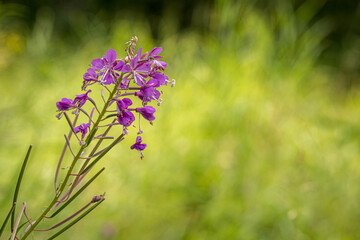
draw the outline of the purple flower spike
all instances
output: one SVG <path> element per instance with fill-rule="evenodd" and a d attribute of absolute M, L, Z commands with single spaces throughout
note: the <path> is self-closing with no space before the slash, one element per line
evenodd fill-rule
<path fill-rule="evenodd" d="M 142 143 L 141 144 L 142 140 L 141 136 L 137 136 L 135 144 L 134 143 L 131 147 L 131 149 L 135 149 L 139 151 L 143 151 L 147 146 L 147 144 Z"/>
<path fill-rule="evenodd" d="M 86 123 L 83 123 L 79 125 L 80 126 L 74 128 L 75 133 L 81 132 L 82 133 L 82 137 L 81 139 L 83 140 L 88 131 L 89 126 L 90 128 L 90 123 L 84 124 Z"/>
<path fill-rule="evenodd" d="M 75 108 L 76 106 L 72 100 L 67 98 L 62 98 L 62 100 L 56 103 L 56 105 L 59 111 L 66 111 L 70 109 Z"/>
<path fill-rule="evenodd" d="M 155 116 L 153 115 L 156 111 L 157 110 L 153 107 L 151 106 L 144 106 L 146 107 L 136 108 L 135 111 L 140 113 L 143 117 L 149 121 L 151 121 L 155 120 Z"/>

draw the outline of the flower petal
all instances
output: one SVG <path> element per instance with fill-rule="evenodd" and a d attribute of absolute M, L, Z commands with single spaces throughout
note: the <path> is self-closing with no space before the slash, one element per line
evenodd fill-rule
<path fill-rule="evenodd" d="M 107 53 L 106 58 L 111 65 L 116 59 L 117 55 L 117 54 L 115 50 L 111 49 L 109 49 Z"/>
<path fill-rule="evenodd" d="M 105 64 L 103 60 L 101 59 L 94 59 L 91 63 L 92 67 L 95 71 L 99 71 L 102 70 Z"/>

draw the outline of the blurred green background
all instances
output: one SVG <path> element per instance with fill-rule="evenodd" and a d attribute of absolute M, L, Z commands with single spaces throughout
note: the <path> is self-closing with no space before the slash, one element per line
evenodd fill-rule
<path fill-rule="evenodd" d="M 82 77 L 92 59 L 102 56 L 110 47 L 122 53 L 126 41 L 136 35 L 139 39 L 138 45 L 148 50 L 155 46 L 162 46 L 165 59 L 168 63 L 167 76 L 176 79 L 176 88 L 164 87 L 163 103 L 156 113 L 154 126 L 144 125 L 144 140 L 148 146 L 141 161 L 136 152 L 129 149 L 135 138 L 135 131 L 99 164 L 108 168 L 91 187 L 57 219 L 63 219 L 87 203 L 92 196 L 106 192 L 106 201 L 86 218 L 58 239 L 284 239 L 360 239 L 360 108 L 360 24 L 360 5 L 358 1 L 324 0 L 232 1 L 228 0 L 176 1 L 155 0 L 127 1 L 62 1 L 21 0 L 0 2 L 0 219 L 4 218 L 8 210 L 21 162 L 30 143 L 34 146 L 21 191 L 20 201 L 27 201 L 27 213 L 34 219 L 53 196 L 53 179 L 57 161 L 64 143 L 63 134 L 69 132 L 66 123 L 55 118 L 56 111 L 55 102 L 64 97 L 71 98 L 80 92 Z M 33 239 L 45 239 L 50 233 L 37 233 Z"/>

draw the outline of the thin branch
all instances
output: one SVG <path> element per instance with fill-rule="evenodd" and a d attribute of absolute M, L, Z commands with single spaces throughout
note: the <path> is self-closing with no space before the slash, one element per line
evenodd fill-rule
<path fill-rule="evenodd" d="M 19 225 L 23 212 L 26 206 L 26 203 L 24 202 L 22 207 L 20 211 L 17 219 L 13 229 L 12 230 L 11 240 L 14 240 L 17 232 L 17 229 Z"/>
<path fill-rule="evenodd" d="M 95 102 L 92 98 L 88 98 L 88 100 L 92 103 L 99 114 L 100 114 L 100 111 L 99 111 Z"/>
<path fill-rule="evenodd" d="M 71 223 L 69 224 L 58 232 L 56 233 L 47 240 L 51 240 L 54 239 L 61 234 L 71 227 L 83 218 L 93 210 L 106 199 L 102 199 L 80 216 Z"/>
<path fill-rule="evenodd" d="M 69 118 L 69 117 L 65 111 L 64 114 L 69 125 L 74 134 L 80 143 L 81 141 L 76 134 L 75 129 L 74 131 L 74 127 Z"/>
<path fill-rule="evenodd" d="M 114 143 L 111 143 L 107 149 L 99 155 L 96 159 L 92 161 L 90 165 L 81 172 L 81 176 L 83 174 L 96 164 L 109 150 L 117 144 L 124 139 L 124 134 L 121 134 L 117 139 L 112 142 Z"/>
<path fill-rule="evenodd" d="M 54 184 L 55 190 L 55 194 L 57 194 L 57 182 L 59 173 L 63 159 L 67 149 L 67 144 L 66 142 L 64 146 L 59 160 L 56 171 Z M 71 130 L 70 130 L 68 135 L 68 139 L 70 140 L 72 136 L 73 131 Z M 74 125 L 75 125 L 78 119 L 79 114 L 78 116 L 77 114 L 74 120 Z"/>
<path fill-rule="evenodd" d="M 80 111 L 81 111 L 88 117 L 90 121 L 94 124 L 94 123 L 91 118 L 90 116 L 84 109 L 80 108 L 79 107 Z"/>
<path fill-rule="evenodd" d="M 66 143 L 68 146 L 70 151 L 74 158 L 75 158 L 75 154 L 73 152 L 71 148 L 70 142 L 66 135 L 64 133 L 65 141 L 66 139 Z"/>
<path fill-rule="evenodd" d="M 51 218 L 55 216 L 60 212 L 68 205 L 79 195 L 97 178 L 105 169 L 106 168 L 103 168 L 97 173 L 81 188 L 63 205 L 55 212 L 48 218 Z"/>

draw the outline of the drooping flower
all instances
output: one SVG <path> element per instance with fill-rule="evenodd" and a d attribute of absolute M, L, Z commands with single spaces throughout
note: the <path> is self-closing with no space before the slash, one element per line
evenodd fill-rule
<path fill-rule="evenodd" d="M 75 133 L 81 132 L 82 136 L 81 140 L 83 140 L 88 131 L 89 126 L 90 128 L 90 123 L 84 124 L 86 123 L 83 123 L 78 126 L 74 128 Z"/>
<path fill-rule="evenodd" d="M 131 149 L 135 149 L 140 151 L 144 150 L 147 146 L 147 144 L 142 143 L 141 144 L 142 140 L 141 136 L 137 136 L 135 144 L 134 143 L 131 147 Z"/>
<path fill-rule="evenodd" d="M 127 110 L 130 105 L 132 105 L 132 101 L 131 100 L 127 98 L 122 98 L 124 99 L 118 99 L 116 100 L 117 104 L 117 112 L 118 122 L 125 127 L 126 127 L 130 126 L 135 119 L 135 117 L 133 113 L 128 110 Z"/>
<path fill-rule="evenodd" d="M 73 100 L 66 98 L 62 98 L 62 100 L 56 103 L 56 105 L 59 111 L 67 111 L 71 109 L 77 108 L 81 108 L 86 102 L 89 99 L 88 94 L 89 93 L 92 91 L 90 90 L 83 94 L 77 95 L 76 96 L 74 100 Z"/>
<path fill-rule="evenodd" d="M 145 119 L 151 122 L 151 121 L 155 120 L 155 116 L 153 115 L 156 111 L 156 109 L 154 107 L 150 106 L 144 106 L 146 107 L 136 108 L 135 111 L 140 113 Z"/>
<path fill-rule="evenodd" d="M 136 139 L 135 145 L 134 143 L 131 147 L 131 149 L 135 149 L 139 151 L 140 158 L 142 159 L 143 157 L 141 150 L 142 152 L 147 146 L 147 144 L 143 143 L 142 142 L 141 144 L 142 140 L 141 136 L 138 136 Z"/>
<path fill-rule="evenodd" d="M 132 112 L 125 110 L 121 111 L 118 115 L 117 113 L 118 121 L 119 123 L 125 127 L 127 127 L 129 126 L 134 122 L 135 118 L 134 114 Z"/>
<path fill-rule="evenodd" d="M 58 102 L 56 102 L 56 105 L 59 111 L 66 111 L 70 109 L 75 108 L 76 106 L 73 102 L 73 100 L 66 98 L 62 98 L 62 100 Z"/>
<path fill-rule="evenodd" d="M 86 102 L 89 98 L 88 95 L 91 91 L 92 90 L 88 90 L 87 92 L 83 94 L 77 95 L 76 96 L 73 102 L 74 102 L 75 105 L 79 108 L 81 108 Z"/>
<path fill-rule="evenodd" d="M 117 99 L 117 112 L 119 113 L 124 110 L 125 110 L 130 106 L 132 105 L 132 101 L 128 98 L 125 98 L 121 99 Z"/>

